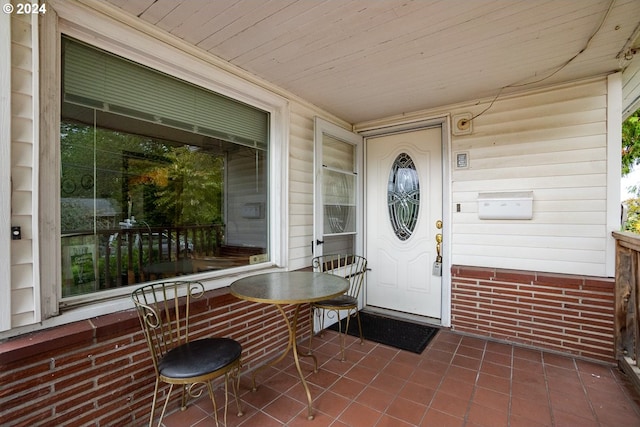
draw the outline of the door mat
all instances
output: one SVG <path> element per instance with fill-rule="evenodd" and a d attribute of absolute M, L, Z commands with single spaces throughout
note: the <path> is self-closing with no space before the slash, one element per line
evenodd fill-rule
<path fill-rule="evenodd" d="M 419 354 L 422 353 L 432 338 L 436 335 L 438 328 L 403 320 L 360 311 L 360 315 L 363 333 L 365 339 L 415 353 Z M 349 329 L 348 334 L 359 338 L 357 318 L 351 318 L 349 324 Z M 338 332 L 338 324 L 335 323 L 327 328 Z M 343 318 L 341 327 L 343 331 L 346 325 L 346 319 Z"/>

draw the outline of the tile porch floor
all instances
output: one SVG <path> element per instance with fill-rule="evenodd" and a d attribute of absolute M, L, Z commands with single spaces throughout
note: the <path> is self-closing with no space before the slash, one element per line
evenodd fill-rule
<path fill-rule="evenodd" d="M 274 368 L 268 368 L 258 374 L 258 391 L 250 392 L 250 373 L 242 376 L 240 393 L 244 416 L 237 418 L 233 403 L 229 405 L 228 426 L 257 427 L 285 426 L 290 427 L 350 426 L 355 427 L 457 426 L 522 427 L 554 426 L 585 427 L 640 427 L 640 397 L 617 368 L 545 352 L 532 350 L 460 335 L 442 329 L 420 355 L 368 341 L 362 346 L 353 337 L 347 337 L 347 361 L 339 361 L 338 334 L 327 330 L 323 337 L 314 337 L 314 354 L 318 357 L 319 371 L 313 374 L 309 358 L 303 358 L 303 368 L 312 393 L 315 420 L 307 420 L 306 398 L 291 356 L 286 358 Z M 184 412 L 175 412 L 165 417 L 163 427 L 215 427 L 212 404 L 208 398 L 201 398 Z M 224 401 L 220 392 L 217 397 L 220 406 Z"/>

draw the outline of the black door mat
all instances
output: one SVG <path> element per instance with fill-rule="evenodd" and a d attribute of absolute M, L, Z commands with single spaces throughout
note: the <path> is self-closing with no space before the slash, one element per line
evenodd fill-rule
<path fill-rule="evenodd" d="M 412 322 L 370 313 L 364 311 L 360 311 L 360 315 L 363 333 L 365 339 L 415 353 L 419 354 L 422 353 L 432 338 L 436 335 L 438 328 Z M 349 329 L 348 334 L 359 338 L 357 319 L 352 317 L 349 323 Z M 335 323 L 327 328 L 338 332 L 338 324 Z M 341 327 L 343 331 L 346 325 L 346 319 L 343 318 Z"/>

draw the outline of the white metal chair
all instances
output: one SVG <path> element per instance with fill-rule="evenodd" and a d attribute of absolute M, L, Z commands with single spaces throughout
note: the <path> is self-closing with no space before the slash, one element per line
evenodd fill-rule
<path fill-rule="evenodd" d="M 328 318 L 336 317 L 340 338 L 341 360 L 345 360 L 345 337 L 349 329 L 350 318 L 355 316 L 358 323 L 361 346 L 364 342 L 358 307 L 358 300 L 364 280 L 368 260 L 361 256 L 350 254 L 335 254 L 315 257 L 312 261 L 313 271 L 339 275 L 348 279 L 350 285 L 348 290 L 342 295 L 334 298 L 312 303 L 310 313 L 311 324 L 313 329 L 313 315 L 317 316 L 320 322 L 320 334 L 324 329 L 325 312 Z M 340 312 L 346 312 L 346 324 L 343 333 Z M 313 331 L 311 331 L 309 342 L 309 350 L 311 351 L 312 345 Z"/>

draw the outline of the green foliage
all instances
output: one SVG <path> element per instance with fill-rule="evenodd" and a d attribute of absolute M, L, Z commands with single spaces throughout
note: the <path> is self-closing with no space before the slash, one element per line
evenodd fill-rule
<path fill-rule="evenodd" d="M 221 222 L 224 185 L 224 151 L 205 150 L 182 143 L 83 124 L 63 119 L 60 127 L 61 185 L 60 215 L 63 247 L 68 246 L 62 264 L 64 281 L 63 296 L 78 295 L 116 287 L 119 279 L 123 285 L 149 280 L 146 267 L 173 261 L 177 255 L 173 247 L 170 260 L 158 246 L 150 247 L 146 244 L 124 244 L 119 248 L 110 244 L 109 239 L 120 226 L 121 221 L 135 216 L 137 227 L 142 227 L 150 233 L 152 228 L 202 226 L 206 228 Z M 91 263 L 70 255 L 72 250 L 83 245 L 93 246 Z M 170 236 L 176 242 L 177 236 Z M 220 238 L 214 244 L 219 245 Z"/>
<path fill-rule="evenodd" d="M 623 122 L 622 131 L 622 175 L 624 176 L 630 173 L 634 167 L 640 164 L 640 109 Z M 640 234 L 640 197 L 640 190 L 637 184 L 629 188 L 637 196 L 623 202 L 627 210 L 627 218 L 625 222 L 622 226 L 623 231 L 627 231 Z"/>
<path fill-rule="evenodd" d="M 189 149 L 189 147 L 179 147 L 171 150 L 166 156 L 170 161 L 169 165 L 156 169 L 153 173 L 167 177 L 166 185 L 158 188 L 155 194 L 155 199 L 156 208 L 166 214 L 173 213 L 174 225 L 197 225 L 221 222 L 221 205 L 223 178 L 223 159 L 219 156 L 213 156 Z"/>
<path fill-rule="evenodd" d="M 624 202 L 628 210 L 627 215 L 627 219 L 623 225 L 623 231 L 627 231 L 640 234 L 640 198 L 633 198 Z"/>
<path fill-rule="evenodd" d="M 222 155 L 198 150 L 193 147 L 146 136 L 111 130 L 63 120 L 61 124 L 61 222 L 62 234 L 95 229 L 101 230 L 117 228 L 119 222 L 132 216 L 150 226 L 162 226 L 197 225 L 217 223 L 222 221 L 223 179 L 224 162 Z"/>
<path fill-rule="evenodd" d="M 622 175 L 624 176 L 628 174 L 636 165 L 640 164 L 640 109 L 623 122 L 622 129 Z"/>

